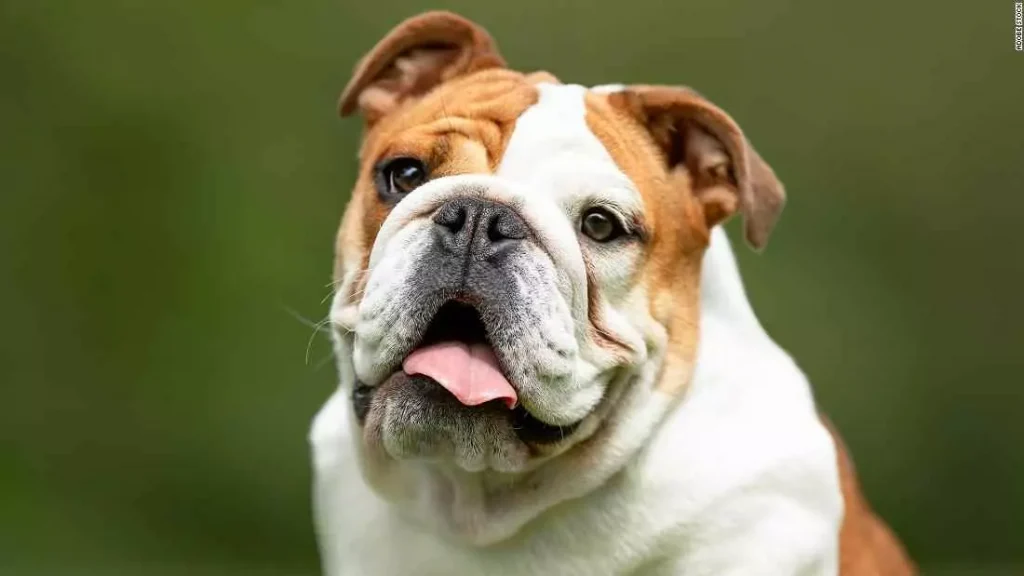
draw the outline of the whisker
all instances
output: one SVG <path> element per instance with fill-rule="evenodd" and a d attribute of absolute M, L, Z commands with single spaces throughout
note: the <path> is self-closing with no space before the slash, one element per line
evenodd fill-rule
<path fill-rule="evenodd" d="M 332 289 L 333 290 L 329 291 L 327 295 L 320 301 L 320 305 L 322 305 L 328 300 L 332 298 L 336 293 L 336 291 Z"/>
<path fill-rule="evenodd" d="M 322 328 L 322 322 L 315 322 L 312 320 L 305 317 L 293 309 L 287 306 L 282 306 L 282 308 L 285 312 L 304 325 L 318 330 Z"/>
<path fill-rule="evenodd" d="M 344 279 L 340 279 L 330 282 L 325 286 L 331 289 L 328 295 L 321 300 L 321 304 L 336 295 L 338 290 L 344 282 Z M 355 282 L 361 282 L 363 276 L 369 273 L 371 269 L 367 268 L 365 269 L 359 270 L 354 273 Z M 365 286 L 362 290 L 352 294 L 353 297 L 360 297 L 365 290 Z"/>
<path fill-rule="evenodd" d="M 318 334 L 322 331 L 324 331 L 324 327 L 330 322 L 330 317 L 328 316 L 313 326 L 313 331 L 308 339 L 305 351 L 305 364 L 309 365 L 310 354 L 313 341 Z"/>
<path fill-rule="evenodd" d="M 329 361 L 333 359 L 334 355 L 333 350 L 331 353 L 327 354 L 324 358 L 317 362 L 317 364 L 313 367 L 313 371 L 316 372 L 323 368 L 323 366 L 327 365 Z"/>

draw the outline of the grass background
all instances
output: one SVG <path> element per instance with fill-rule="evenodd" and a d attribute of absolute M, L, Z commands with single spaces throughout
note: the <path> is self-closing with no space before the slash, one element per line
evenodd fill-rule
<path fill-rule="evenodd" d="M 694 86 L 733 114 L 787 185 L 791 200 L 766 254 L 739 253 L 752 300 L 767 329 L 797 357 L 853 451 L 867 494 L 930 574 L 1024 574 L 1024 423 L 1021 220 L 1024 209 L 1024 55 L 1013 50 L 1013 2 L 825 2 L 773 0 L 435 2 L 259 1 L 0 0 L 0 537 L 0 572 L 7 574 L 316 574 L 317 563 L 309 510 L 308 422 L 334 385 L 327 343 L 316 338 L 305 360 L 310 330 L 289 312 L 316 320 L 326 313 L 333 236 L 355 171 L 358 121 L 337 121 L 334 103 L 356 59 L 398 20 L 428 7 L 454 8 L 488 26 L 514 67 L 549 70 L 566 81 L 679 83 Z"/>

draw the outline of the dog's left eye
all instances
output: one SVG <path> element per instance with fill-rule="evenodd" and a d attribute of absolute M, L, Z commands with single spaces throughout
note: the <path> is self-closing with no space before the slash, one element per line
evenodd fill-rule
<path fill-rule="evenodd" d="M 427 181 L 427 170 L 421 161 L 410 157 L 401 157 L 385 161 L 378 169 L 377 188 L 383 198 L 395 200 L 407 194 Z"/>
<path fill-rule="evenodd" d="M 581 229 L 584 234 L 596 242 L 608 242 L 617 238 L 625 234 L 625 231 L 617 218 L 608 211 L 602 208 L 591 208 L 584 213 L 581 224 Z"/>

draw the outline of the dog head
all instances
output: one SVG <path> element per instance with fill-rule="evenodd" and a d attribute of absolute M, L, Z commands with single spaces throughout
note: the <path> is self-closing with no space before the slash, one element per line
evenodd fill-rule
<path fill-rule="evenodd" d="M 342 116 L 358 113 L 364 121 L 359 174 L 337 238 L 335 274 L 337 288 L 331 314 L 343 389 L 349 395 L 364 476 L 380 494 L 426 520 L 479 543 L 506 536 L 543 509 L 600 481 L 636 449 L 690 379 L 698 335 L 702 259 L 712 228 L 738 212 L 744 217 L 747 241 L 757 249 L 764 245 L 784 202 L 782 187 L 731 117 L 693 90 L 675 86 L 566 86 L 545 72 L 521 73 L 508 69 L 486 30 L 454 14 L 433 11 L 400 23 L 361 60 L 339 101 Z"/>

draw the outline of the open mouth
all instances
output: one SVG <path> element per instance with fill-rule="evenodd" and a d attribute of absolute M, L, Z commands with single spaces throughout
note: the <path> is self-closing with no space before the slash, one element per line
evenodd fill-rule
<path fill-rule="evenodd" d="M 486 328 L 476 309 L 466 304 L 453 301 L 444 304 L 435 316 L 420 343 L 404 360 L 402 366 L 404 372 L 411 376 L 422 375 L 430 378 L 446 389 L 466 406 L 474 406 L 498 400 L 511 410 L 519 404 L 517 392 L 504 374 L 493 348 L 487 338 Z"/>
<path fill-rule="evenodd" d="M 518 392 L 506 375 L 488 337 L 487 329 L 477 309 L 470 304 L 453 300 L 444 304 L 434 317 L 420 342 L 403 361 L 401 369 L 408 377 L 425 378 L 444 388 L 462 404 L 468 406 L 488 405 L 508 412 L 510 424 L 521 441 L 536 444 L 548 444 L 560 441 L 572 433 L 578 424 L 558 426 L 541 422 L 519 403 Z M 367 408 L 372 396 L 372 390 L 357 386 L 353 398 L 357 405 L 363 404 Z"/>

